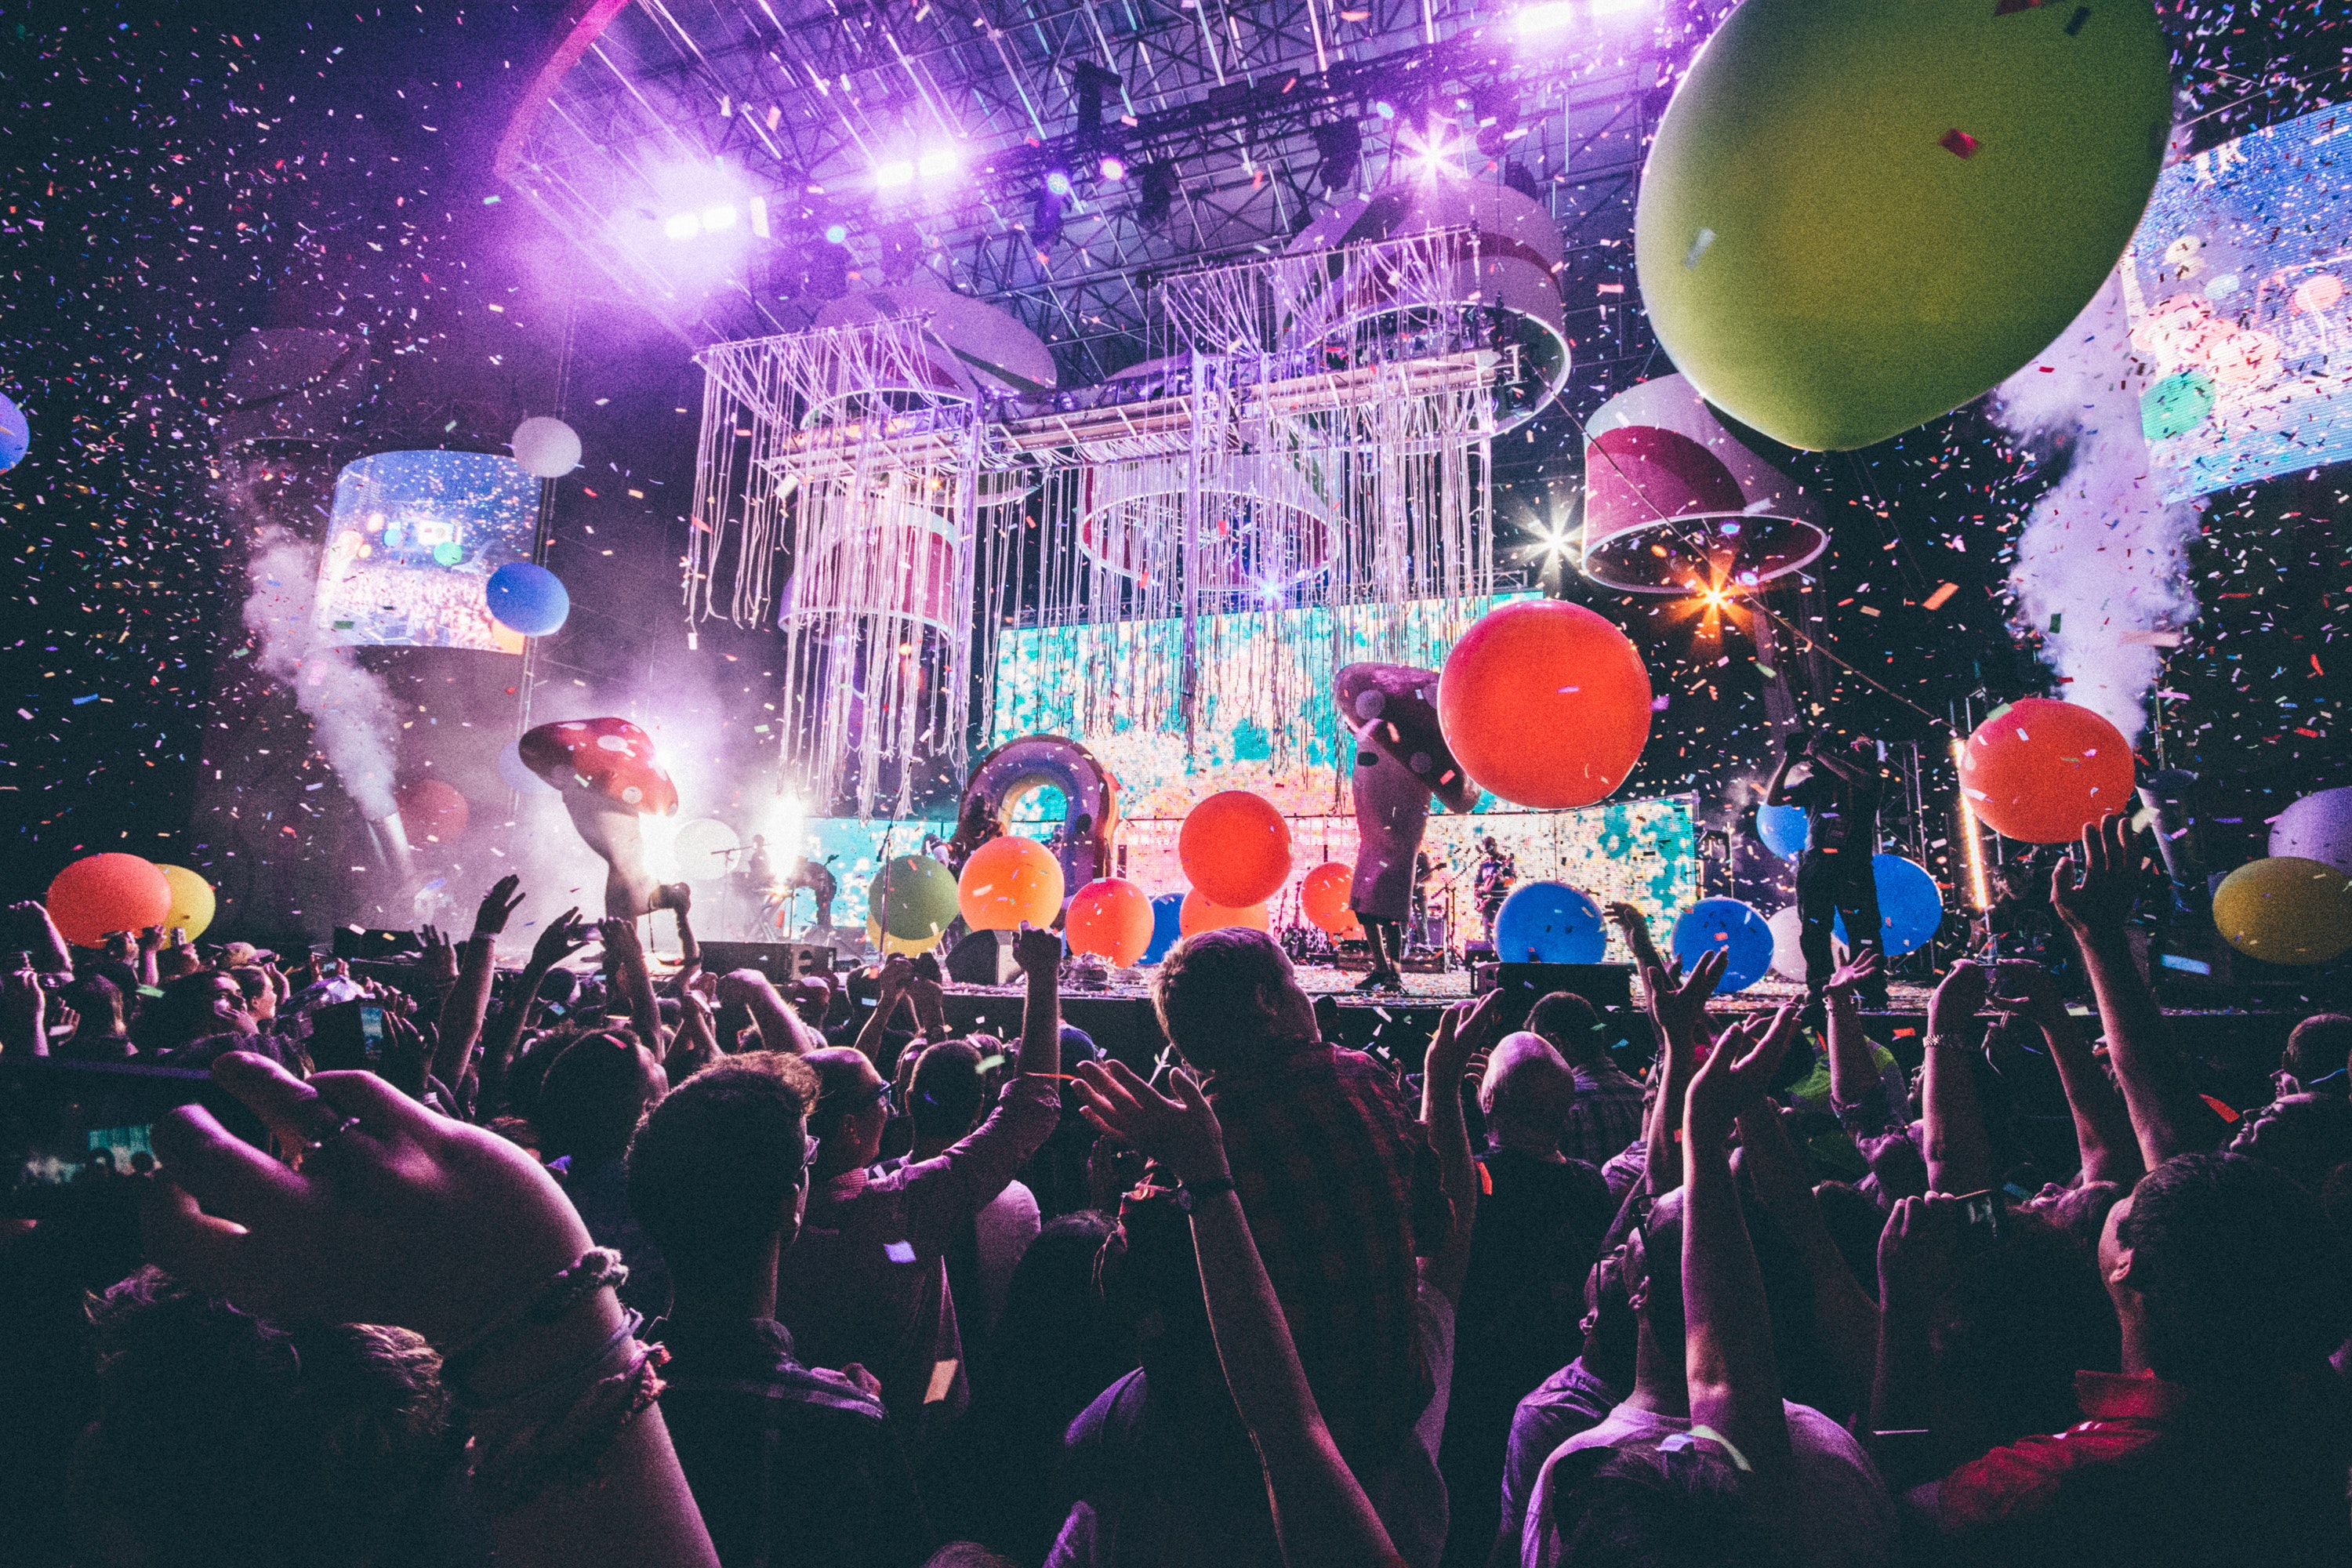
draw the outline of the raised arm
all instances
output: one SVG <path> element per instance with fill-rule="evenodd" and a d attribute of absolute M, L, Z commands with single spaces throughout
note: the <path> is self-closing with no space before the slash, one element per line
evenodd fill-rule
<path fill-rule="evenodd" d="M 627 1001 L 639 1042 L 658 1058 L 666 1054 L 667 1043 L 659 1020 L 658 1004 L 651 981 L 648 965 L 633 921 L 610 916 L 600 921 L 598 929 L 607 953 L 614 960 L 614 979 Z"/>
<path fill-rule="evenodd" d="M 1491 1041 L 1500 992 L 1491 992 L 1474 1005 L 1458 1005 L 1445 1011 L 1424 1059 L 1422 1119 L 1436 1163 L 1440 1190 L 1448 1204 L 1451 1220 L 1446 1237 L 1425 1265 L 1431 1282 L 1450 1300 L 1458 1301 L 1466 1273 L 1480 1183 L 1462 1106 L 1463 1081 L 1469 1058 Z"/>
<path fill-rule="evenodd" d="M 1832 1102 L 1843 1107 L 1867 1105 L 1884 1085 L 1858 1013 L 1857 988 L 1875 976 L 1882 962 L 1878 953 L 1866 949 L 1833 971 L 1825 989 L 1826 1029 Z"/>
<path fill-rule="evenodd" d="M 2208 1143 L 2192 1132 L 2200 1114 L 2188 1068 L 2174 1047 L 2155 999 L 2132 957 L 2126 928 L 2141 881 L 2142 867 L 2127 821 L 2121 814 L 2084 830 L 2082 840 L 2053 870 L 2052 903 L 2074 936 L 2091 982 L 2108 1049 L 2146 1168 L 2151 1170 L 2173 1155 Z"/>
<path fill-rule="evenodd" d="M 807 1026 L 790 1007 L 765 974 L 757 969 L 740 968 L 718 978 L 717 998 L 720 1005 L 740 1004 L 748 1009 L 759 1027 L 763 1049 L 798 1054 L 825 1047 L 824 1037 Z M 858 1043 L 862 1049 L 866 1042 L 862 1035 Z"/>
<path fill-rule="evenodd" d="M 2119 1093 L 2096 1061 L 2079 1025 L 2067 1010 L 2053 977 L 2043 966 L 2027 960 L 2000 960 L 1996 977 L 2006 994 L 1991 995 L 1988 1003 L 2010 1016 L 2023 1017 L 2040 1028 L 2066 1095 L 2080 1147 L 2083 1182 L 2115 1182 L 2128 1187 L 2146 1173 L 2129 1113 Z"/>
<path fill-rule="evenodd" d="M 1928 1478 L 1936 1468 L 1935 1444 L 1924 1439 L 1932 1424 L 1933 1332 L 1935 1311 L 1949 1283 L 1958 1222 L 1959 1204 L 1949 1196 L 1906 1196 L 1899 1200 L 1882 1232 L 1878 1251 L 1880 1284 L 1879 1323 L 1869 1425 L 1874 1450 L 1897 1489 Z"/>
<path fill-rule="evenodd" d="M 1685 1355 L 1692 1426 L 1709 1428 L 1729 1445 L 1753 1472 L 1770 1521 L 1789 1503 L 1790 1448 L 1762 1281 L 1727 1157 L 1727 1142 L 1738 1115 L 1761 1100 L 1796 1030 L 1794 1006 L 1784 1006 L 1769 1026 L 1753 1020 L 1727 1032 L 1689 1083 L 1684 1121 L 1686 1155 L 1682 1269 L 1685 1320 Z"/>
<path fill-rule="evenodd" d="M 512 874 L 495 883 L 478 908 L 475 927 L 466 945 L 454 984 L 445 994 L 439 1014 L 433 1072 L 445 1083 L 458 1089 L 482 1028 L 494 980 L 497 940 L 524 897 L 518 890 L 520 877 Z"/>
<path fill-rule="evenodd" d="M 1233 1181 L 1215 1116 L 1196 1082 L 1180 1068 L 1170 1074 L 1174 1097 L 1161 1094 L 1116 1060 L 1080 1064 L 1077 1076 L 1083 1112 L 1100 1131 L 1128 1141 L 1178 1178 L 1187 1196 L 1210 1329 L 1229 1390 L 1257 1452 L 1285 1568 L 1387 1568 L 1402 1561 L 1329 1435 L 1300 1365 L 1280 1303 L 1265 1272 Z"/>
<path fill-rule="evenodd" d="M 1638 971 L 1644 973 L 1654 968 L 1663 970 L 1667 966 L 1655 947 L 1647 921 L 1637 908 L 1621 901 L 1609 904 L 1605 910 L 1606 918 L 1619 931 L 1635 963 Z"/>
<path fill-rule="evenodd" d="M 1688 977 L 1678 980 L 1675 968 L 1649 969 L 1643 976 L 1648 1005 L 1659 1040 L 1658 1060 L 1654 1068 L 1659 1079 L 1659 1089 L 1645 1132 L 1644 1183 L 1653 1197 L 1674 1189 L 1682 1183 L 1681 1126 L 1687 1087 L 1697 1068 L 1706 1003 L 1724 973 L 1728 957 L 1718 948 L 1701 956 Z"/>
<path fill-rule="evenodd" d="M 1927 1014 L 1927 1033 L 1922 1096 L 1927 1160 L 1932 1191 L 1956 1194 L 1974 1193 L 1991 1185 L 1995 1175 L 1990 1142 L 1977 1097 L 1971 1061 L 1980 1049 L 1976 1017 L 1984 1005 L 1990 973 L 1980 963 L 1964 960 L 1955 963 L 1931 998 Z"/>
<path fill-rule="evenodd" d="M 1013 957 L 1024 973 L 1026 993 L 1017 1068 L 1022 1074 L 1053 1079 L 1060 1074 L 1060 1041 L 1061 1021 L 1058 994 L 1058 970 L 1063 955 L 1063 938 L 1058 931 L 1024 927 L 1015 938 Z"/>
<path fill-rule="evenodd" d="M 589 941 L 591 929 L 579 924 L 580 910 L 576 907 L 567 910 L 541 930 L 513 998 L 486 1038 L 478 1067 L 479 1087 L 469 1098 L 479 1110 L 486 1108 L 500 1085 L 538 1003 L 540 987 L 549 973 Z M 452 1082 L 461 1098 L 467 1098 L 463 1081 Z M 467 1077 L 474 1076 L 478 1068 L 469 1064 L 461 1069 Z"/>
<path fill-rule="evenodd" d="M 1840 1418 L 1867 1407 L 1871 1396 L 1877 1329 L 1877 1310 L 1836 1246 L 1822 1216 L 1799 1151 L 1787 1131 L 1781 1111 L 1769 1101 L 1760 1101 L 1740 1114 L 1738 1122 L 1744 1168 L 1760 1206 L 1774 1219 L 1804 1262 L 1812 1280 L 1813 1328 L 1840 1374 L 1847 1399 Z"/>
<path fill-rule="evenodd" d="M 701 950 L 690 922 L 691 884 L 681 882 L 670 886 L 669 894 L 680 951 L 680 967 L 674 980 L 682 998 L 701 968 Z"/>
<path fill-rule="evenodd" d="M 1809 732 L 1801 728 L 1781 740 L 1782 753 L 1766 786 L 1764 804 L 1774 806 L 1784 805 L 1787 776 L 1796 761 L 1804 755 L 1809 742 Z"/>
<path fill-rule="evenodd" d="M 74 966 L 70 949 L 43 904 L 28 900 L 12 906 L 19 927 L 18 938 L 26 942 L 37 971 L 51 973 L 70 973 Z"/>
<path fill-rule="evenodd" d="M 902 953 L 887 954 L 877 976 L 877 1000 L 874 1010 L 861 1028 L 853 1045 L 871 1061 L 878 1064 L 883 1058 L 886 1032 L 907 995 L 914 976 L 911 960 Z"/>
<path fill-rule="evenodd" d="M 37 973 L 28 965 L 0 977 L 0 1050 L 12 1057 L 49 1055 L 46 1029 L 47 1012 L 47 995 Z"/>

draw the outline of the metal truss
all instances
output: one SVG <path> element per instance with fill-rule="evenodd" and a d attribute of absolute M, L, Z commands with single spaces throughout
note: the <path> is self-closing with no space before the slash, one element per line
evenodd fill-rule
<path fill-rule="evenodd" d="M 1697 8 L 1675 7 L 1674 20 L 1575 17 L 1555 36 L 1533 42 L 1488 0 L 638 0 L 612 17 L 546 96 L 520 112 L 501 173 L 589 254 L 618 289 L 696 345 L 801 329 L 828 287 L 929 273 L 1013 311 L 1055 350 L 1065 386 L 1094 381 L 1141 356 L 1151 288 L 1165 274 L 1276 253 L 1331 199 L 1380 184 L 1401 161 L 1430 157 L 1541 192 L 1568 237 L 1570 323 L 1606 338 L 1611 296 L 1573 287 L 1589 271 L 1594 290 L 1629 279 L 1633 196 L 1639 159 L 1672 74 L 1701 30 Z M 761 200 L 765 230 L 721 280 L 687 283 L 682 252 L 653 236 L 684 170 Z M 959 173 L 877 189 L 877 170 L 945 151 Z M 847 278 L 809 282 L 806 258 L 832 228 L 843 233 Z M 1360 148 L 1351 171 L 1326 159 L 1333 126 L 1353 127 Z M 1040 209 L 1049 174 L 1069 183 L 1058 214 Z M 1125 163 L 1124 179 L 1104 178 L 1105 157 Z M 1155 184 L 1165 210 L 1146 211 Z"/>

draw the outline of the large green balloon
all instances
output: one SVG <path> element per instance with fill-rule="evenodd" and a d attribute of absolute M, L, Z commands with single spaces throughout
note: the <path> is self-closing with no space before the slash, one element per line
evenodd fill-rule
<path fill-rule="evenodd" d="M 2127 244 L 2155 184 L 2171 118 L 2168 50 L 2148 0 L 1745 0 L 1700 51 L 1665 112 L 1646 165 L 1637 210 L 1636 260 L 1645 305 L 1667 353 L 1708 400 L 1775 439 L 1810 449 L 1847 449 L 1883 440 L 1984 393 L 2044 350 L 2090 300 Z"/>
<path fill-rule="evenodd" d="M 955 877 L 945 865 L 928 855 L 903 855 L 886 863 L 868 889 L 869 907 L 880 912 L 883 928 L 889 937 L 934 942 L 958 914 L 958 889 Z"/>

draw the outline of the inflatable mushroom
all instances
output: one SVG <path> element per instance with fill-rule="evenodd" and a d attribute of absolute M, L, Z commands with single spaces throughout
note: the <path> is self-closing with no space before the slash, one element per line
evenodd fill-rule
<path fill-rule="evenodd" d="M 1356 737 L 1351 795 L 1360 837 L 1349 901 L 1375 947 L 1374 979 L 1391 973 L 1402 952 L 1402 925 L 1410 917 L 1416 862 L 1433 794 L 1454 813 L 1474 809 L 1483 794 L 1453 757 L 1440 730 L 1435 704 L 1438 672 L 1405 666 L 1364 661 L 1339 668 L 1334 683 L 1341 718 Z"/>
<path fill-rule="evenodd" d="M 559 791 L 579 834 L 609 864 L 604 912 L 613 917 L 632 919 L 675 902 L 669 889 L 656 882 L 646 869 L 639 816 L 673 815 L 678 805 L 676 786 L 656 758 L 651 737 L 633 723 L 614 716 L 540 725 L 522 736 L 517 750 L 524 766 Z"/>

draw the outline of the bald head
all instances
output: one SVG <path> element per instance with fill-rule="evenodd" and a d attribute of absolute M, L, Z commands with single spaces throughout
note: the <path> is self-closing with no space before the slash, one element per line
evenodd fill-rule
<path fill-rule="evenodd" d="M 1547 1153 L 1556 1152 L 1575 1092 L 1574 1075 L 1555 1048 L 1540 1036 L 1525 1030 L 1506 1036 L 1493 1049 L 1478 1096 L 1496 1145 Z"/>

